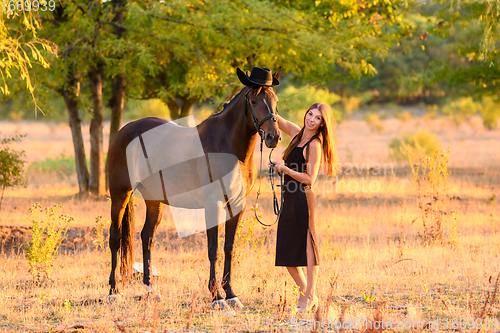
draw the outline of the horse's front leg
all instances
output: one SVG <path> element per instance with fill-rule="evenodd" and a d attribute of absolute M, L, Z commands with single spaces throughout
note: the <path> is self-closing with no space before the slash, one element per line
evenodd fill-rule
<path fill-rule="evenodd" d="M 218 249 L 218 222 L 223 210 L 223 203 L 219 201 L 211 202 L 207 202 L 205 208 L 205 215 L 207 231 L 208 249 L 208 255 L 210 263 L 210 273 L 208 287 L 211 294 L 212 306 L 214 308 L 226 309 L 228 306 L 219 292 L 219 286 L 216 277 L 216 267 L 218 256 L 217 257 Z"/>
<path fill-rule="evenodd" d="M 154 291 L 151 285 L 151 251 L 153 247 L 155 238 L 155 234 L 157 227 L 161 221 L 163 208 L 161 201 L 154 201 L 146 200 L 146 220 L 143 228 L 141 233 L 143 254 L 143 265 L 144 271 L 143 282 L 147 289 L 148 293 L 152 292 Z"/>
<path fill-rule="evenodd" d="M 233 307 L 239 308 L 243 308 L 243 304 L 239 300 L 233 290 L 231 286 L 231 272 L 235 239 L 237 228 L 242 215 L 242 211 L 225 223 L 225 243 L 224 248 L 225 254 L 224 273 L 222 282 L 222 286 L 225 291 L 226 295 L 226 299 L 227 303 Z"/>

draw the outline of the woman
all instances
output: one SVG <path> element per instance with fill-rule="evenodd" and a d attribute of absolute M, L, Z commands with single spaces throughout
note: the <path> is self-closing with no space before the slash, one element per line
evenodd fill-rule
<path fill-rule="evenodd" d="M 315 103 L 305 112 L 303 128 L 278 116 L 279 129 L 293 138 L 283 153 L 284 164 L 278 163 L 274 165 L 276 171 L 285 173 L 284 180 L 284 200 L 283 209 L 278 224 L 275 266 L 285 266 L 299 288 L 300 292 L 297 309 L 307 311 L 316 309 L 318 301 L 315 291 L 319 268 L 319 257 L 314 225 L 315 195 L 311 189 L 317 177 L 321 161 L 323 165 L 323 170 L 329 175 L 335 175 L 340 169 L 334 141 L 334 120 L 331 116 L 331 109 L 326 103 Z M 305 277 L 302 268 L 307 265 L 307 280 Z"/>

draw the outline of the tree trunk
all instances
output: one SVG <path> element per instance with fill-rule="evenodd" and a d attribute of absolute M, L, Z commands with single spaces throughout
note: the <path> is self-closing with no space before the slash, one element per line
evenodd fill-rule
<path fill-rule="evenodd" d="M 79 115 L 78 102 L 79 79 L 73 74 L 68 74 L 66 84 L 64 88 L 59 90 L 58 91 L 64 99 L 66 105 L 69 118 L 69 125 L 71 129 L 74 151 L 79 190 L 80 193 L 87 193 L 89 189 L 89 172 L 87 167 L 83 136 L 81 128 L 81 119 Z"/>
<path fill-rule="evenodd" d="M 90 161 L 90 176 L 89 189 L 90 193 L 98 196 L 104 194 L 105 188 L 104 158 L 103 147 L 103 111 L 102 88 L 102 66 L 98 65 L 96 66 L 92 66 L 89 73 L 91 97 L 93 112 L 90 128 L 90 140 L 91 144 Z"/>
<path fill-rule="evenodd" d="M 167 101 L 167 105 L 169 109 L 171 119 L 174 120 L 181 118 L 184 118 L 190 115 L 192 108 L 193 105 L 196 101 L 196 99 L 191 99 L 183 96 L 179 96 L 178 98 L 182 103 L 181 107 L 179 107 L 177 103 L 177 99 L 171 99 Z"/>
<path fill-rule="evenodd" d="M 173 120 L 177 119 L 179 114 L 179 107 L 178 107 L 176 99 L 175 98 L 173 99 L 168 99 L 166 103 L 169 109 L 170 117 Z"/>
<path fill-rule="evenodd" d="M 116 133 L 117 133 L 121 126 L 124 107 L 125 97 L 126 78 L 124 73 L 114 76 L 112 87 L 112 95 L 108 104 L 111 109 L 111 119 L 109 140 L 109 144 Z M 125 16 L 124 6 L 125 8 L 125 0 L 111 0 L 114 14 L 113 21 L 118 24 L 113 27 L 113 34 L 119 39 L 123 37 L 124 30 L 121 26 L 123 25 Z"/>
<path fill-rule="evenodd" d="M 124 108 L 125 98 L 126 77 L 125 74 L 119 74 L 114 77 L 112 87 L 112 95 L 109 101 L 108 105 L 111 109 L 110 130 L 108 147 L 115 135 L 119 130 L 121 126 Z M 111 0 L 114 14 L 113 21 L 117 23 L 114 27 L 113 33 L 117 38 L 121 38 L 125 30 L 119 26 L 123 25 L 125 14 L 124 8 L 125 4 L 125 0 Z M 105 166 L 105 186 L 107 191 L 109 187 L 108 182 L 108 174 L 107 163 Z"/>
<path fill-rule="evenodd" d="M 112 95 L 110 99 L 109 105 L 111 109 L 111 116 L 109 142 L 110 144 L 115 134 L 117 133 L 121 126 L 123 114 L 125 98 L 125 88 L 126 82 L 124 74 L 117 74 L 113 80 L 112 91 Z"/>

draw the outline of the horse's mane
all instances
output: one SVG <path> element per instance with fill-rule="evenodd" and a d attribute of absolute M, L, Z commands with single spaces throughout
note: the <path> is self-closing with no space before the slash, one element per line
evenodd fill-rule
<path fill-rule="evenodd" d="M 244 94 L 245 90 L 246 92 L 248 88 L 246 87 L 244 88 L 232 98 L 230 100 L 223 103 L 223 107 L 220 111 L 215 113 L 208 118 L 215 117 L 216 117 L 220 115 L 231 106 L 236 103 L 237 100 L 239 100 L 240 95 Z"/>
<path fill-rule="evenodd" d="M 263 89 L 266 94 L 270 94 L 275 95 L 274 89 L 272 87 L 258 86 L 248 86 L 244 88 L 230 100 L 223 103 L 223 107 L 222 110 L 212 115 L 208 118 L 206 120 L 220 115 L 231 106 L 236 103 L 237 100 L 239 100 L 240 95 L 253 92 L 253 96 L 258 96 Z"/>

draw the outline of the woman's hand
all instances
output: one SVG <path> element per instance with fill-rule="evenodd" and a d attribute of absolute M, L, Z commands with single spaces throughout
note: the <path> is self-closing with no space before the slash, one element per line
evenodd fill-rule
<path fill-rule="evenodd" d="M 283 170 L 285 167 L 283 163 L 276 163 L 272 161 L 271 160 L 268 164 L 269 168 L 272 165 L 274 165 L 274 171 L 277 172 L 283 172 Z"/>

